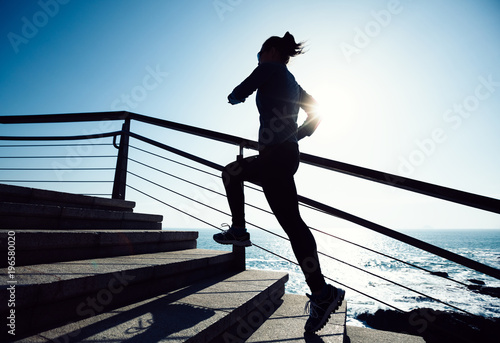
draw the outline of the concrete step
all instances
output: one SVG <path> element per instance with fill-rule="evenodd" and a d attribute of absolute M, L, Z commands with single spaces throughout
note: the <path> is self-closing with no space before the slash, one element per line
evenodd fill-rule
<path fill-rule="evenodd" d="M 0 229 L 12 230 L 21 229 L 40 229 L 61 230 L 84 229 L 96 230 L 111 229 L 129 229 L 160 230 L 163 217 L 159 215 L 136 213 L 125 211 L 117 211 L 98 209 L 80 208 L 65 206 L 33 204 L 24 204 L 8 202 L 0 202 Z"/>
<path fill-rule="evenodd" d="M 284 285 L 288 278 L 286 273 L 249 270 L 228 276 L 206 279 L 185 288 L 162 294 L 147 300 L 74 322 L 23 340 L 28 343 L 63 342 L 210 342 L 216 337 L 224 334 L 226 329 L 236 324 L 245 325 L 254 325 L 250 323 L 243 323 L 241 318 L 250 318 L 254 320 L 275 309 L 275 304 L 279 304 L 284 291 Z M 241 342 L 232 340 L 229 336 L 225 336 L 227 342 Z"/>
<path fill-rule="evenodd" d="M 75 230 L 16 230 L 15 234 L 16 266 L 35 264 L 43 264 L 56 262 L 108 257 L 151 253 L 189 249 L 197 248 L 196 241 L 199 232 L 156 230 L 103 230 L 97 231 Z M 3 229 L 0 233 L 0 242 L 6 242 L 8 238 L 8 231 Z M 0 248 L 0 255 L 7 256 L 8 245 L 1 243 Z M 0 268 L 7 266 L 7 259 L 0 259 Z"/>
<path fill-rule="evenodd" d="M 66 323 L 110 311 L 116 308 L 157 296 L 191 284 L 199 280 L 236 269 L 235 254 L 221 251 L 193 249 L 188 250 L 88 260 L 64 262 L 16 267 L 13 279 L 4 278 L 0 279 L 0 303 L 7 304 L 14 294 L 15 306 L 16 340 L 23 334 L 34 333 Z M 13 338 L 3 329 L 0 333 L 0 341 L 4 342 Z M 1 306 L 0 317 L 5 318 L 9 316 L 9 306 Z M 8 275 L 6 268 L 0 270 L 3 275 Z"/>
<path fill-rule="evenodd" d="M 249 337 L 238 337 L 246 342 L 278 342 L 282 343 L 309 342 L 320 342 L 343 343 L 345 336 L 346 310 L 346 301 L 340 306 L 336 313 L 331 315 L 330 319 L 323 329 L 314 334 L 304 334 L 304 328 L 308 315 L 304 311 L 308 298 L 304 296 L 300 295 L 285 294 L 282 303 L 272 315 L 254 332 L 249 334 Z"/>
<path fill-rule="evenodd" d="M 405 334 L 391 332 L 351 326 L 346 326 L 346 335 L 347 335 L 345 343 L 425 343 L 425 341 L 422 337 Z"/>
<path fill-rule="evenodd" d="M 121 211 L 131 212 L 135 206 L 135 202 L 129 201 L 82 195 L 46 190 L 10 185 L 0 184 L 0 202 L 39 204 L 95 209 Z"/>

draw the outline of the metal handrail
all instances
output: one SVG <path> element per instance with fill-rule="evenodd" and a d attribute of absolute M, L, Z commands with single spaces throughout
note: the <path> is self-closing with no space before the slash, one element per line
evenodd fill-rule
<path fill-rule="evenodd" d="M 301 153 L 301 162 L 391 186 L 491 212 L 500 213 L 500 200 L 457 190 L 356 166 L 312 155 Z M 258 142 L 239 137 L 160 119 L 124 111 L 115 112 L 80 113 L 52 115 L 0 116 L 0 123 L 7 124 L 73 122 L 104 120 L 134 120 L 203 137 L 222 142 L 239 146 L 241 151 L 242 147 L 258 150 Z M 500 270 L 461 256 L 366 220 L 305 197 L 299 196 L 301 202 L 331 215 L 339 217 L 401 241 L 493 277 L 500 279 Z M 108 136 L 127 135 L 218 170 L 222 170 L 222 166 L 143 136 L 122 129 L 122 131 L 97 135 L 100 138 Z M 59 136 L 57 137 L 41 137 L 45 140 L 53 139 L 59 140 L 64 138 Z M 18 140 L 18 138 L 0 137 L 0 139 L 9 139 Z M 73 139 L 80 136 L 72 136 L 66 138 Z M 29 137 L 32 141 L 35 137 Z"/>
<path fill-rule="evenodd" d="M 372 181 L 413 192 L 456 203 L 483 210 L 500 214 L 500 200 L 488 197 L 437 185 L 382 172 L 345 163 L 307 154 L 301 153 L 301 161 L 308 164 Z"/>
<path fill-rule="evenodd" d="M 301 162 L 356 177 L 417 193 L 479 209 L 500 214 L 500 200 L 489 197 L 437 185 L 357 166 L 308 154 L 301 153 Z M 258 142 L 244 138 L 161 119 L 124 111 L 116 112 L 100 112 L 45 115 L 9 116 L 0 116 L 0 123 L 4 124 L 74 122 L 105 120 L 120 120 L 129 119 L 202 137 L 217 141 L 255 150 L 258 150 Z M 100 137 L 110 136 L 111 134 L 101 134 Z M 120 133 L 115 131 L 114 136 Z M 0 137 L 1 140 L 9 137 Z M 85 137 L 89 139 L 90 135 Z"/>
<path fill-rule="evenodd" d="M 0 136 L 0 140 L 21 141 L 51 141 L 74 140 L 98 139 L 102 138 L 113 137 L 122 134 L 122 131 L 117 131 L 113 132 L 94 134 L 85 135 L 69 136 L 14 136 L 16 137 L 10 136 Z"/>

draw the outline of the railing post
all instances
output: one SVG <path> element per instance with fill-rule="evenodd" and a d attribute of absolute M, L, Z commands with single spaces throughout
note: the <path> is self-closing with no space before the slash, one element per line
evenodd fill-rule
<path fill-rule="evenodd" d="M 241 142 L 239 145 L 239 154 L 237 156 L 237 161 L 239 161 L 243 159 L 243 150 L 246 144 L 245 142 Z"/>
<path fill-rule="evenodd" d="M 246 270 L 246 251 L 245 247 L 242 247 L 233 245 L 232 253 L 234 258 L 233 263 L 233 268 L 237 271 L 242 271 Z"/>
<path fill-rule="evenodd" d="M 118 148 L 115 143 L 115 145 L 118 149 L 117 164 L 116 163 L 115 173 L 112 196 L 113 199 L 117 199 L 124 200 L 125 198 L 126 183 L 127 169 L 128 156 L 129 144 L 130 122 L 130 118 L 126 118 L 124 123 L 122 126 L 122 131 Z"/>

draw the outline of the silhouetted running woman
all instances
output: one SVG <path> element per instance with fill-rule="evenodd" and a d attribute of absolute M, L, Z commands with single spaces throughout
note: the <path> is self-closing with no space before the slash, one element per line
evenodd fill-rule
<path fill-rule="evenodd" d="M 290 240 L 293 251 L 304 274 L 312 295 L 307 295 L 310 299 L 310 314 L 305 326 L 305 332 L 314 332 L 320 330 L 326 323 L 331 315 L 340 305 L 344 297 L 344 291 L 327 284 L 321 272 L 315 239 L 310 230 L 300 216 L 294 175 L 299 165 L 299 156 L 298 141 L 314 132 L 320 121 L 316 108 L 316 100 L 302 89 L 286 66 L 290 58 L 303 53 L 303 43 L 296 43 L 292 35 L 288 32 L 282 37 L 273 36 L 266 40 L 258 54 L 258 66 L 228 97 L 229 103 L 233 105 L 243 102 L 257 89 L 256 102 L 260 117 L 259 140 L 259 155 L 238 160 L 226 166 L 222 174 L 232 217 L 232 225 L 227 231 L 214 235 L 214 241 L 223 244 L 233 244 L 239 246 L 251 246 L 250 236 L 245 227 L 244 196 L 243 181 L 251 181 L 261 185 L 271 209 Z M 301 107 L 307 114 L 307 119 L 299 128 L 297 125 L 297 116 Z"/>

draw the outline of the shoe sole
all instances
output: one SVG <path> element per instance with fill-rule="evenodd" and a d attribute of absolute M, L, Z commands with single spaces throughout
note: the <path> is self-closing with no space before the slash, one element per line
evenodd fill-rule
<path fill-rule="evenodd" d="M 326 324 L 330 318 L 332 314 L 334 314 L 336 310 L 340 309 L 339 308 L 342 304 L 345 296 L 345 292 L 343 289 L 337 288 L 337 296 L 333 302 L 331 303 L 317 327 L 312 330 L 306 331 L 308 333 L 313 333 L 318 331 L 322 329 Z"/>
<path fill-rule="evenodd" d="M 218 240 L 214 238 L 214 241 L 220 244 L 227 245 L 233 245 L 241 247 L 248 247 L 252 246 L 252 244 L 250 240 L 241 241 L 235 240 L 223 240 L 225 241 Z"/>

